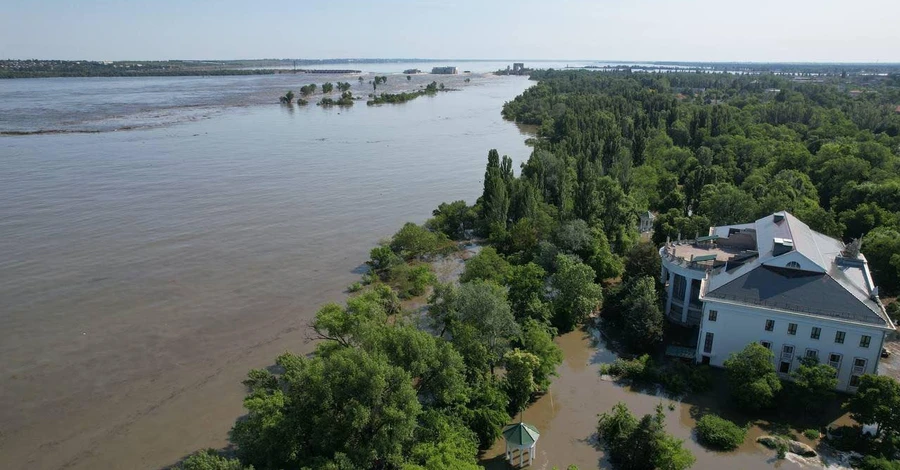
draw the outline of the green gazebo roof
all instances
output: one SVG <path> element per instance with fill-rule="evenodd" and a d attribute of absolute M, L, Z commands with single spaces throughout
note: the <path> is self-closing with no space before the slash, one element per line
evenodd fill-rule
<path fill-rule="evenodd" d="M 520 446 L 530 446 L 536 442 L 540 435 L 537 429 L 532 425 L 520 422 L 506 427 L 503 431 L 503 435 L 508 443 Z"/>

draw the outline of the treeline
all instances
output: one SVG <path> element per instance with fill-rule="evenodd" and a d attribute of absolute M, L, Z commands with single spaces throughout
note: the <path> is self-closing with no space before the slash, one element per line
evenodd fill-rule
<path fill-rule="evenodd" d="M 816 230 L 846 240 L 863 237 L 863 248 L 882 291 L 895 292 L 900 288 L 900 178 L 900 115 L 893 110 L 900 101 L 900 89 L 891 81 L 853 96 L 836 85 L 800 84 L 773 75 L 591 73 L 587 71 L 540 71 L 531 75 L 541 82 L 504 106 L 504 117 L 540 126 L 534 154 L 522 169 L 522 176 L 514 183 L 517 194 L 538 193 L 558 220 L 582 219 L 592 227 L 601 227 L 616 253 L 621 255 L 635 239 L 624 229 L 632 227 L 634 214 L 647 210 L 659 211 L 653 242 L 705 232 L 710 225 L 746 222 L 778 210 L 789 210 Z M 517 224 L 522 216 L 514 209 L 507 219 Z M 503 239 L 507 223 L 491 234 Z"/>
<path fill-rule="evenodd" d="M 425 87 L 425 89 L 412 92 L 403 92 L 395 94 L 386 93 L 382 93 L 379 95 L 373 95 L 373 99 L 367 101 L 367 105 L 390 104 L 394 104 L 405 103 L 421 96 L 429 95 L 433 95 L 440 91 L 445 90 L 444 84 L 433 81 Z"/>

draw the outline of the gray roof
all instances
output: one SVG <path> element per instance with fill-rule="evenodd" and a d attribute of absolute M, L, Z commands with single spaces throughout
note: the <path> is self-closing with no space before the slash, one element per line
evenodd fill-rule
<path fill-rule="evenodd" d="M 704 297 L 739 302 L 743 303 L 840 319 L 856 321 L 881 326 L 889 325 L 881 316 L 831 276 L 827 274 L 769 266 L 759 266 L 708 293 Z"/>
<path fill-rule="evenodd" d="M 778 212 L 748 224 L 714 227 L 709 232 L 727 238 L 731 229 L 748 230 L 755 238 L 758 258 L 732 270 L 718 272 L 711 275 L 706 282 L 704 297 L 736 301 L 748 304 L 865 323 L 893 328 L 880 302 L 873 297 L 873 285 L 864 255 L 850 261 L 842 258 L 843 242 L 817 232 L 788 212 Z M 819 268 L 789 269 L 780 260 L 791 259 L 792 253 L 798 254 Z M 790 242 L 790 251 L 775 256 L 775 238 Z"/>

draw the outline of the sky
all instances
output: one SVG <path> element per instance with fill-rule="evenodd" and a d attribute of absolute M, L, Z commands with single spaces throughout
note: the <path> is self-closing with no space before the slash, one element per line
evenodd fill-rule
<path fill-rule="evenodd" d="M 799 62 L 900 62 L 900 0 L 556 0 L 422 0 L 418 1 L 264 0 L 2 0 L 0 11 L 0 59 L 137 60 L 187 59 L 330 58 L 558 59 L 571 60 Z"/>

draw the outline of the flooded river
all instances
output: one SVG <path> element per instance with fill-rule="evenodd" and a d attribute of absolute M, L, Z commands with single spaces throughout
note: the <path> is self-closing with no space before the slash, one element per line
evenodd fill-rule
<path fill-rule="evenodd" d="M 139 128 L 125 131 L 0 137 L 0 469 L 160 468 L 196 449 L 226 445 L 228 429 L 242 412 L 242 379 L 250 368 L 267 366 L 284 350 L 308 352 L 306 325 L 321 303 L 342 300 L 372 246 L 408 221 L 423 222 L 441 201 L 473 200 L 480 194 L 488 149 L 494 148 L 520 162 L 527 158 L 526 135 L 500 116 L 501 105 L 530 86 L 526 78 L 473 75 L 470 83 L 450 76 L 459 89 L 399 105 L 371 107 L 359 103 L 350 109 L 280 106 L 276 98 L 288 88 L 329 78 L 292 76 L 189 78 L 17 80 L 0 82 L 0 130 Z M 112 103 L 138 103 L 132 114 L 108 112 Z M 223 105 L 212 103 L 210 89 L 217 90 Z M 148 113 L 164 121 L 145 127 Z"/>

